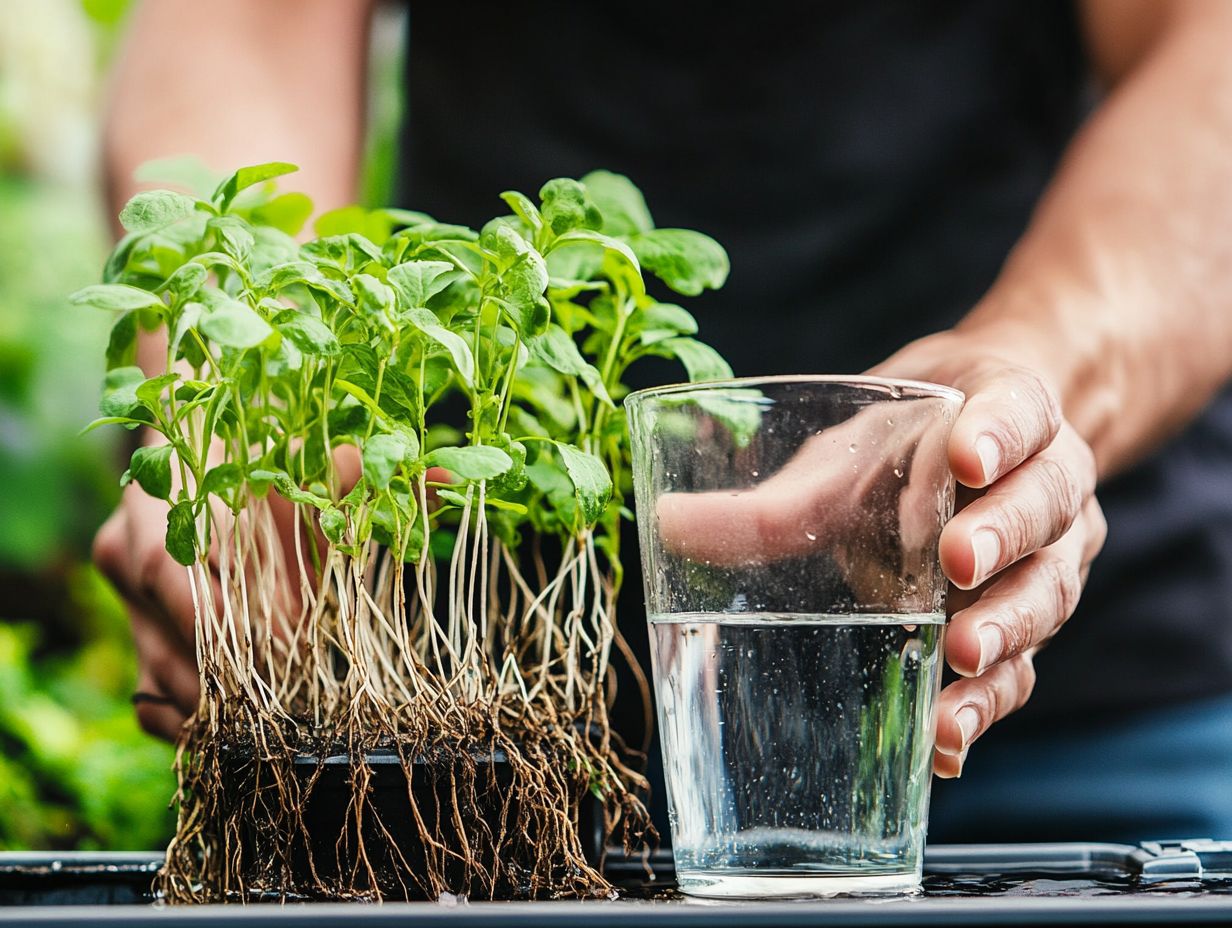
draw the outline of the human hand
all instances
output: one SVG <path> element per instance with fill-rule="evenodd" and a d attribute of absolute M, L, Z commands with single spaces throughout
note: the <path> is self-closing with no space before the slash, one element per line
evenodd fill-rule
<path fill-rule="evenodd" d="M 169 503 L 146 494 L 137 484 L 130 484 L 124 491 L 119 505 L 96 533 L 92 555 L 97 566 L 116 587 L 129 611 L 139 668 L 134 704 L 139 723 L 148 733 L 175 741 L 185 721 L 198 707 L 200 691 L 195 642 L 198 602 L 194 597 L 189 570 L 175 561 L 164 548 Z M 288 633 L 302 603 L 299 583 L 315 579 L 299 577 L 296 536 L 299 531 L 299 551 L 314 543 L 322 551 L 327 544 L 317 525 L 307 525 L 298 517 L 295 506 L 272 491 L 268 494 L 269 513 L 283 558 L 278 588 L 266 592 L 279 621 L 273 623 L 273 634 Z M 353 445 L 341 445 L 334 451 L 334 471 L 343 493 L 352 487 L 362 471 L 359 452 Z M 233 513 L 212 497 L 214 537 L 227 536 Z M 213 603 L 221 603 L 218 550 L 214 543 L 207 557 L 214 588 Z M 425 476 L 428 481 L 451 482 L 452 476 L 443 468 L 430 468 Z M 429 503 L 436 502 L 435 489 L 426 490 Z M 178 476 L 173 478 L 173 496 L 178 486 Z"/>
<path fill-rule="evenodd" d="M 1064 417 L 1054 391 L 1038 374 L 988 352 L 975 334 L 943 333 L 912 343 L 869 373 L 949 384 L 965 392 L 966 402 L 952 429 L 947 449 L 951 469 L 960 486 L 959 510 L 940 534 L 940 561 L 952 585 L 945 647 L 948 665 L 962 678 L 945 687 L 939 699 L 934 771 L 941 777 L 958 777 L 971 744 L 993 724 L 1025 704 L 1035 685 L 1033 656 L 1074 613 L 1092 561 L 1104 544 L 1107 525 L 1094 494 L 1097 474 L 1091 449 Z"/>
<path fill-rule="evenodd" d="M 195 642 L 198 601 L 194 596 L 189 569 L 174 561 L 165 548 L 168 502 L 149 496 L 135 483 L 126 487 L 117 508 L 96 533 L 93 549 L 94 562 L 119 591 L 129 613 L 138 661 L 138 679 L 133 701 L 139 723 L 149 734 L 175 741 L 184 722 L 199 706 L 199 679 Z M 296 531 L 300 533 L 300 550 L 312 543 L 323 549 L 325 540 L 315 525 L 309 527 L 297 519 L 295 507 L 272 491 L 268 497 L 269 512 L 284 564 L 277 589 L 268 590 L 269 600 L 280 617 L 299 615 L 300 590 L 292 575 L 296 564 Z M 334 467 L 344 488 L 352 485 L 360 473 L 359 453 L 351 446 L 341 446 L 335 453 Z M 214 537 L 225 536 L 234 516 L 221 502 L 211 497 Z M 221 603 L 218 550 L 215 542 L 208 555 L 209 574 L 214 584 L 212 603 Z M 178 488 L 178 475 L 173 478 L 173 497 Z"/>
<path fill-rule="evenodd" d="M 1104 542 L 1105 524 L 1094 495 L 1095 463 L 1089 448 L 1063 418 L 1053 394 L 1039 376 L 990 354 L 975 338 L 947 333 L 914 343 L 869 373 L 949 384 L 965 392 L 966 400 L 943 449 L 940 432 L 927 421 L 905 422 L 905 409 L 876 404 L 807 440 L 787 464 L 748 490 L 663 495 L 657 502 L 656 515 L 664 542 L 677 554 L 716 565 L 754 564 L 808 554 L 822 545 L 834 556 L 859 602 L 888 604 L 888 611 L 928 611 L 903 608 L 911 595 L 888 586 L 935 557 L 938 544 L 942 570 L 952 583 L 945 657 L 962 678 L 944 689 L 939 700 L 934 770 L 942 777 L 958 776 L 968 748 L 990 725 L 1024 704 L 1034 685 L 1033 654 L 1072 615 L 1091 561 Z M 936 538 L 936 470 L 946 460 L 960 486 L 959 511 Z M 898 532 L 886 532 L 883 551 L 868 550 L 869 532 L 860 523 L 885 508 L 888 493 L 897 504 Z M 888 414 L 894 415 L 893 449 L 873 440 Z M 885 458 L 917 444 L 905 474 Z M 853 537 L 866 546 L 855 550 Z"/>

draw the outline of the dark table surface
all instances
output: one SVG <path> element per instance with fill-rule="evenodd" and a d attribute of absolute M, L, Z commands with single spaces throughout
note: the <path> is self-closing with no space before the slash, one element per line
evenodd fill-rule
<path fill-rule="evenodd" d="M 312 903 L 171 907 L 152 902 L 148 885 L 162 858 L 154 853 L 0 854 L 0 921 L 48 928 L 84 924 L 133 928 L 175 920 L 177 925 L 240 928 L 259 925 L 314 928 L 350 925 L 501 926 L 533 928 L 583 924 L 590 928 L 613 926 L 708 926 L 1075 925 L 1232 924 L 1232 872 L 1224 872 L 1230 858 L 1214 852 L 1202 858 L 1175 845 L 1155 853 L 1120 845 L 995 845 L 929 848 L 923 892 L 917 896 L 738 902 L 689 899 L 675 892 L 670 881 L 670 857 L 655 860 L 656 882 L 646 882 L 639 864 L 618 861 L 608 874 L 622 889 L 617 901 L 389 903 L 378 905 Z"/>

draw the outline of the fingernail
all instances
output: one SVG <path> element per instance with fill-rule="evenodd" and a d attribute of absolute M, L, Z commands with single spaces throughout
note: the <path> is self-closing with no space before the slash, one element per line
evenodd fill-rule
<path fill-rule="evenodd" d="M 958 762 L 958 769 L 954 776 L 955 780 L 961 778 L 967 755 L 967 750 L 965 750 L 959 755 Z"/>
<path fill-rule="evenodd" d="M 972 539 L 973 570 L 972 585 L 979 585 L 994 568 L 1000 557 L 1000 543 L 999 538 L 995 532 L 989 529 L 980 529 L 973 534 Z"/>
<path fill-rule="evenodd" d="M 954 717 L 962 735 L 964 753 L 973 738 L 978 730 L 980 722 L 978 712 L 970 705 L 961 707 L 956 713 Z"/>
<path fill-rule="evenodd" d="M 981 462 L 986 483 L 991 481 L 995 476 L 1000 465 L 1001 456 L 999 447 L 996 441 L 992 436 L 986 434 L 978 437 L 975 442 L 975 448 L 977 455 Z"/>
<path fill-rule="evenodd" d="M 1000 659 L 1004 644 L 1004 638 L 1000 628 L 992 624 L 985 624 L 978 629 L 977 634 L 980 645 L 980 657 L 977 675 L 981 674 L 991 665 Z"/>

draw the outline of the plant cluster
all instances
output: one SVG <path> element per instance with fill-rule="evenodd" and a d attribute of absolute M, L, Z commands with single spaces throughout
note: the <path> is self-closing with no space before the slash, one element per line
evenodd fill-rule
<path fill-rule="evenodd" d="M 126 233 L 105 266 L 104 283 L 76 292 L 72 302 L 120 312 L 110 337 L 101 419 L 155 436 L 134 452 L 124 480 L 169 503 L 166 549 L 192 576 L 202 703 L 181 738 L 179 832 L 168 853 L 163 886 L 172 900 L 246 898 L 254 892 L 340 897 L 600 893 L 610 889 L 579 851 L 577 804 L 588 791 L 603 803 L 606 825 L 637 841 L 648 826 L 635 791 L 640 782 L 607 725 L 621 521 L 629 466 L 622 380 L 629 365 L 648 355 L 679 359 L 693 380 L 730 376 L 726 363 L 699 340 L 692 315 L 647 293 L 643 271 L 685 296 L 722 285 L 729 265 L 721 247 L 696 231 L 655 228 L 642 196 L 625 177 L 606 172 L 547 182 L 535 202 L 516 191 L 501 195 L 511 212 L 475 230 L 409 211 L 352 207 L 323 215 L 310 242 L 293 238 L 313 207 L 301 193 L 274 194 L 272 179 L 295 170 L 285 163 L 240 168 L 204 199 L 164 190 L 138 193 L 119 215 Z M 328 863 L 313 855 L 303 813 L 330 754 L 350 758 L 348 822 Z M 419 846 L 398 848 L 371 797 L 372 753 L 383 749 L 400 756 Z M 165 338 L 165 367 L 150 377 L 133 363 L 142 330 Z M 432 780 L 432 819 L 411 780 Z M 498 784 L 493 757 L 505 757 L 512 779 Z"/>

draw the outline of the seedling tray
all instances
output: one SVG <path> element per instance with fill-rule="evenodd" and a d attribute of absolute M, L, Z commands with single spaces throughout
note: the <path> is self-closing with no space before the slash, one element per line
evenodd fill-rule
<path fill-rule="evenodd" d="M 538 928 L 582 924 L 590 928 L 635 925 L 639 928 L 699 926 L 759 926 L 1028 925 L 1131 925 L 1219 924 L 1232 922 L 1232 842 L 1168 841 L 1135 846 L 1103 844 L 999 845 L 934 846 L 926 854 L 924 892 L 909 898 L 844 898 L 779 902 L 713 902 L 682 898 L 671 882 L 670 857 L 662 853 L 650 861 L 657 879 L 647 880 L 640 862 L 613 857 L 607 874 L 622 890 L 615 902 L 407 903 L 376 905 L 306 903 L 184 907 L 167 907 L 154 902 L 148 886 L 162 859 L 156 853 L 0 854 L 0 922 L 53 928 L 84 924 L 130 928 L 171 923 L 198 928 L 240 928 L 264 926 L 328 928 L 356 925 Z"/>

